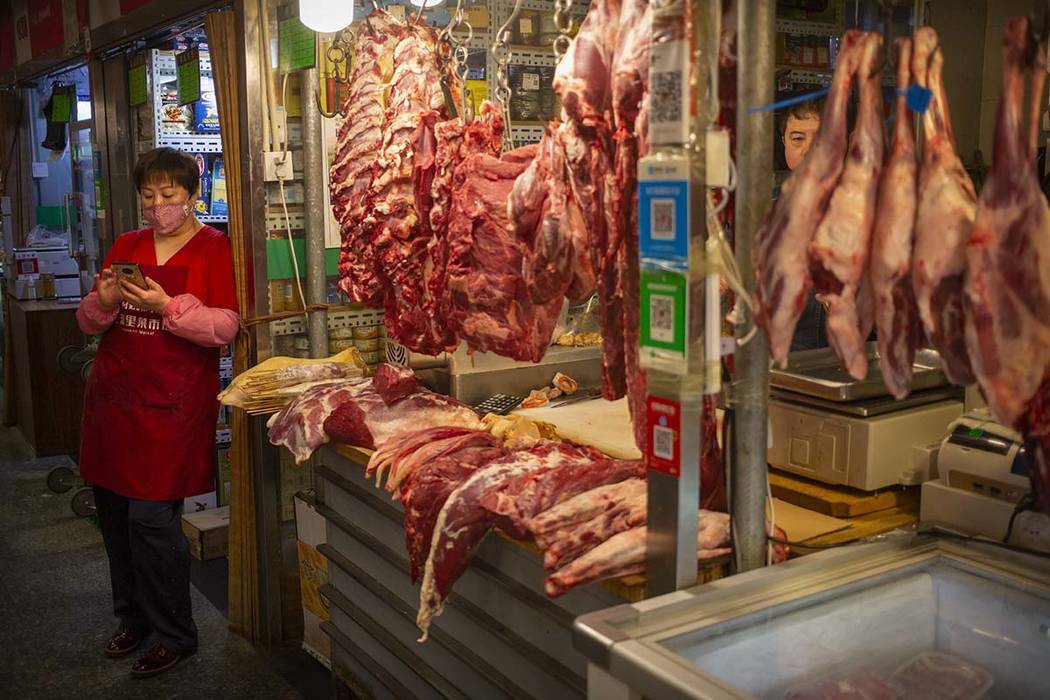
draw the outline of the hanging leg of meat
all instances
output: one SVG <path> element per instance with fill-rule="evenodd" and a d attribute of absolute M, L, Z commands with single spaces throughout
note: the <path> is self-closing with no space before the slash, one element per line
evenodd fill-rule
<path fill-rule="evenodd" d="M 1033 489 L 1040 507 L 1050 511 L 1050 290 L 1050 212 L 1035 165 L 1037 131 L 1045 78 L 1045 46 L 1030 46 L 1028 19 L 1019 18 L 1010 20 L 1004 38 L 1003 83 L 996 130 L 992 169 L 981 193 L 975 220 L 966 249 L 966 298 L 968 306 L 966 338 L 974 368 L 986 401 L 998 420 L 1017 429 L 1024 436 Z M 1030 133 L 1026 133 L 1024 122 L 1025 72 L 1030 61 L 1033 78 L 1030 94 L 1036 95 L 1029 118 Z"/>
<path fill-rule="evenodd" d="M 809 269 L 809 246 L 823 218 L 833 191 L 838 183 L 846 153 L 846 111 L 851 84 L 857 68 L 864 37 L 864 32 L 850 30 L 842 41 L 828 99 L 823 112 L 819 131 L 806 159 L 784 184 L 781 195 L 756 234 L 753 254 L 755 271 L 756 323 L 768 334 L 772 357 L 785 367 L 796 324 L 806 303 L 812 284 Z"/>
<path fill-rule="evenodd" d="M 587 14 L 568 50 L 556 68 L 553 83 L 553 89 L 559 93 L 563 107 L 570 117 L 582 125 L 592 127 L 606 122 L 606 114 L 611 98 L 611 78 L 621 13 L 621 0 L 595 0 Z"/>
<path fill-rule="evenodd" d="M 943 60 L 936 33 L 931 27 L 921 27 L 915 31 L 912 61 L 912 78 L 918 84 L 931 90 L 933 94 L 928 108 L 923 115 L 924 138 L 922 163 L 920 168 L 913 262 L 913 288 L 926 336 L 941 356 L 946 374 L 954 384 L 964 385 L 976 380 L 967 354 L 964 336 L 963 286 L 966 263 L 965 246 L 976 212 L 976 196 L 974 187 L 956 152 L 948 111 L 948 103 L 941 76 Z"/>
<path fill-rule="evenodd" d="M 874 295 L 881 369 L 885 385 L 896 398 L 902 399 L 910 392 L 914 355 L 921 338 L 921 326 L 912 286 L 911 271 L 917 201 L 917 167 L 913 124 L 903 91 L 910 85 L 912 41 L 909 37 L 897 40 L 897 96 L 893 139 L 882 175 L 872 241 L 870 273 Z"/>
<path fill-rule="evenodd" d="M 827 210 L 810 246 L 811 272 L 818 299 L 827 305 L 827 328 L 829 343 L 852 376 L 860 380 L 866 376 L 868 364 L 857 305 L 857 296 L 863 278 L 867 273 L 872 225 L 874 221 L 879 178 L 884 153 L 883 116 L 880 75 L 876 66 L 882 41 L 881 34 L 869 34 L 865 37 L 857 74 L 860 96 L 857 123 L 842 173 Z"/>

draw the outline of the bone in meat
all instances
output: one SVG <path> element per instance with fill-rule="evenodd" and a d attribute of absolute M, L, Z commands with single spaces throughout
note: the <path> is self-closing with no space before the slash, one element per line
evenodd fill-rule
<path fill-rule="evenodd" d="M 842 42 L 827 102 L 823 111 L 820 128 L 805 160 L 783 185 L 780 197 L 770 211 L 755 237 L 753 253 L 755 280 L 756 322 L 768 335 L 772 357 L 784 367 L 798 319 L 806 303 L 812 282 L 809 271 L 808 250 L 841 174 L 846 153 L 846 109 L 851 85 L 860 56 L 864 33 L 856 30 L 847 31 Z"/>
<path fill-rule="evenodd" d="M 1003 85 L 997 121 L 992 169 L 982 191 L 966 251 L 967 271 L 966 298 L 969 309 L 966 337 L 973 366 L 988 404 L 998 420 L 1014 428 L 1024 436 L 1030 475 L 1038 506 L 1050 511 L 1050 208 L 1041 189 L 1036 164 L 1036 136 L 1045 78 L 1045 46 L 1031 46 L 1027 18 L 1017 18 L 1010 20 L 1004 36 Z M 1029 118 L 1030 134 L 1024 127 L 1025 68 L 1031 56 L 1033 81 L 1030 93 L 1035 96 Z"/>
<path fill-rule="evenodd" d="M 875 216 L 876 200 L 884 148 L 881 77 L 875 68 L 882 41 L 880 34 L 869 34 L 864 37 L 857 74 L 860 96 L 857 123 L 844 167 L 825 214 L 810 246 L 811 273 L 818 300 L 827 304 L 827 328 L 829 343 L 854 379 L 863 379 L 867 373 L 868 362 L 865 347 L 866 336 L 870 333 L 870 318 L 865 320 L 868 328 L 862 328 L 857 296 L 868 267 L 871 232 Z"/>
<path fill-rule="evenodd" d="M 961 385 L 971 384 L 975 379 L 965 345 L 963 291 L 966 262 L 965 246 L 976 212 L 976 196 L 974 187 L 956 152 L 941 73 L 943 61 L 936 32 L 931 27 L 920 27 L 914 34 L 912 77 L 916 83 L 933 91 L 932 99 L 922 118 L 924 130 L 923 153 L 918 185 L 918 197 L 913 258 L 913 286 L 917 304 L 927 338 L 941 356 L 945 372 L 951 382 Z"/>

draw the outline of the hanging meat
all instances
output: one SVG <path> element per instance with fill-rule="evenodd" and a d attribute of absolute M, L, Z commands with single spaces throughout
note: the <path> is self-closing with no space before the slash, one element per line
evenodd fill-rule
<path fill-rule="evenodd" d="M 880 368 L 886 386 L 896 398 L 902 399 L 910 392 L 913 363 L 916 349 L 921 341 L 921 326 L 912 286 L 911 271 L 917 201 L 917 165 L 914 138 L 914 127 L 905 93 L 910 83 L 912 42 L 910 38 L 897 39 L 897 89 L 893 141 L 888 152 L 880 186 L 872 244 L 870 271 L 874 297 Z"/>
<path fill-rule="evenodd" d="M 1050 512 L 1050 208 L 1041 189 L 1036 164 L 1036 150 L 1046 72 L 1046 47 L 1033 42 L 1027 18 L 1010 19 L 1003 40 L 1003 79 L 991 171 L 983 187 L 965 253 L 967 281 L 964 295 L 969 308 L 965 336 L 976 375 L 988 404 L 998 420 L 1023 434 L 1030 475 L 1038 507 Z M 1027 133 L 1024 124 L 1025 71 L 1031 71 L 1031 104 Z"/>
<path fill-rule="evenodd" d="M 399 25 L 384 10 L 370 14 L 368 26 L 372 29 L 359 32 L 349 86 L 341 108 L 337 145 L 329 176 L 333 216 L 340 225 L 341 241 L 339 264 L 339 287 L 354 301 L 373 306 L 381 305 L 383 297 L 383 287 L 375 273 L 376 263 L 370 243 L 371 231 L 365 219 L 371 210 L 371 182 L 376 160 L 382 143 L 385 112 L 384 95 L 393 71 L 391 55 L 400 38 Z"/>
<path fill-rule="evenodd" d="M 928 26 L 915 30 L 912 61 L 912 77 L 915 83 L 932 91 L 932 98 L 922 118 L 924 132 L 923 151 L 918 186 L 918 198 L 913 259 L 913 286 L 917 304 L 927 339 L 941 355 L 945 373 L 954 384 L 964 385 L 972 383 L 975 379 L 966 348 L 964 332 L 964 278 L 966 263 L 965 247 L 975 214 L 977 200 L 974 187 L 956 152 L 942 75 L 943 58 L 935 31 Z"/>
<path fill-rule="evenodd" d="M 755 322 L 768 336 L 772 356 L 781 366 L 785 366 L 795 328 L 812 287 L 809 258 L 809 248 L 824 217 L 833 193 L 839 182 L 846 154 L 846 111 L 851 85 L 867 43 L 863 31 L 849 30 L 843 39 L 819 130 L 805 160 L 783 185 L 780 196 L 755 236 L 753 255 L 755 274 Z"/>
<path fill-rule="evenodd" d="M 827 307 L 827 333 L 830 345 L 853 377 L 860 380 L 866 376 L 868 364 L 865 343 L 874 319 L 861 317 L 859 295 L 863 279 L 867 276 L 872 226 L 875 218 L 877 192 L 884 151 L 883 108 L 880 73 L 877 66 L 882 40 L 881 35 L 872 33 L 863 36 L 856 76 L 859 92 L 858 116 L 843 170 L 825 213 L 810 245 L 810 270 L 817 297 Z"/>

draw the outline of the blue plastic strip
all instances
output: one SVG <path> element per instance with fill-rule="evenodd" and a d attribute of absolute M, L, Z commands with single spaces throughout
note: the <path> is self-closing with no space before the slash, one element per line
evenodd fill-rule
<path fill-rule="evenodd" d="M 747 113 L 752 114 L 770 111 L 774 111 L 809 101 L 816 100 L 829 94 L 831 88 L 826 88 L 812 92 L 807 93 L 759 107 L 748 107 Z"/>
<path fill-rule="evenodd" d="M 916 84 L 912 84 L 907 89 L 897 91 L 898 95 L 903 95 L 906 99 L 906 104 L 909 109 L 917 113 L 924 113 L 928 108 L 932 98 L 932 91 Z"/>

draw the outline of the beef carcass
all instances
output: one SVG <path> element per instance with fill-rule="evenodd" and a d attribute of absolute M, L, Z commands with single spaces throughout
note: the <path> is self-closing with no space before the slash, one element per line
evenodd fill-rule
<path fill-rule="evenodd" d="M 370 14 L 368 21 L 375 31 L 358 33 L 352 72 L 349 77 L 349 86 L 341 108 L 337 144 L 329 176 L 333 214 L 341 229 L 341 242 L 339 262 L 339 286 L 353 301 L 374 306 L 382 305 L 383 285 L 375 273 L 375 261 L 370 243 L 371 229 L 365 220 L 371 210 L 371 182 L 376 160 L 382 143 L 385 108 L 385 92 L 393 71 L 392 52 L 402 36 L 398 24 L 382 9 Z"/>
<path fill-rule="evenodd" d="M 421 640 L 426 639 L 428 627 L 433 617 L 440 613 L 453 584 L 465 570 L 474 550 L 491 528 L 492 520 L 483 502 L 533 472 L 590 463 L 603 460 L 602 455 L 592 448 L 565 443 L 541 443 L 529 449 L 519 450 L 491 462 L 482 469 L 476 471 L 453 491 L 444 504 L 436 521 L 423 577 L 417 623 L 423 634 Z"/>
<path fill-rule="evenodd" d="M 456 334 L 475 351 L 489 351 L 518 360 L 538 362 L 546 352 L 562 303 L 559 298 L 542 305 L 530 302 L 523 278 L 522 245 L 508 216 L 508 200 L 515 180 L 527 167 L 535 155 L 536 147 L 532 146 L 507 153 L 498 159 L 486 154 L 473 155 L 464 160 L 456 170 L 463 181 L 454 194 L 448 234 L 447 292 L 445 301 L 446 317 Z"/>
<path fill-rule="evenodd" d="M 915 351 L 921 341 L 921 326 L 912 285 L 911 274 L 917 200 L 917 164 L 912 121 L 905 94 L 910 83 L 912 43 L 910 38 L 897 39 L 897 95 L 893 140 L 887 156 L 881 182 L 872 239 L 870 276 L 874 300 L 880 366 L 885 385 L 896 398 L 903 399 L 910 391 Z"/>
<path fill-rule="evenodd" d="M 422 571 L 429 553 L 436 520 L 449 495 L 474 472 L 506 454 L 506 450 L 497 445 L 465 447 L 422 465 L 409 475 L 401 490 L 401 499 L 405 513 L 404 521 L 406 544 L 410 562 L 410 572 L 413 583 L 417 581 Z"/>
<path fill-rule="evenodd" d="M 1045 46 L 1032 46 L 1027 18 L 1011 18 L 1005 31 L 1002 92 L 997 122 L 992 167 L 982 191 L 966 251 L 966 298 L 968 305 L 966 338 L 974 368 L 987 403 L 999 421 L 1016 429 L 1024 438 L 1031 481 L 1039 507 L 1050 511 L 1050 208 L 1041 189 L 1036 163 L 1036 137 L 1040 124 L 1041 102 L 1046 75 Z M 1025 69 L 1030 66 L 1033 78 L 1029 94 L 1033 95 L 1027 135 L 1024 126 Z"/>
<path fill-rule="evenodd" d="M 882 41 L 881 35 L 872 33 L 864 37 L 856 76 L 860 95 L 857 121 L 844 167 L 827 209 L 810 245 L 810 270 L 818 300 L 827 305 L 827 331 L 829 343 L 852 376 L 859 380 L 866 377 L 868 364 L 865 342 L 874 321 L 871 317 L 861 319 L 858 310 L 858 294 L 868 270 L 872 226 L 875 218 L 878 187 L 884 151 L 883 107 L 881 89 L 881 76 L 876 67 Z"/>
<path fill-rule="evenodd" d="M 330 439 L 342 443 L 370 449 L 378 446 L 382 447 L 395 436 L 420 429 L 435 426 L 453 426 L 462 429 L 479 429 L 483 426 L 472 409 L 448 397 L 426 391 L 419 391 L 388 405 L 376 391 L 370 389 L 361 392 L 336 407 L 323 422 L 323 430 L 325 437 L 311 447 L 309 452 Z"/>
<path fill-rule="evenodd" d="M 641 573 L 645 570 L 647 527 L 635 527 L 615 535 L 549 576 L 545 584 L 545 592 L 552 597 L 560 596 L 575 586 L 599 580 Z M 731 553 L 731 548 L 723 546 L 730 541 L 730 520 L 728 514 L 700 511 L 698 519 L 698 529 L 697 551 L 699 559 L 707 559 Z"/>
<path fill-rule="evenodd" d="M 846 153 L 846 115 L 849 92 L 865 43 L 863 31 L 849 30 L 843 39 L 819 130 L 805 160 L 784 183 L 780 196 L 755 236 L 753 254 L 755 273 L 755 322 L 768 336 L 772 356 L 781 366 L 785 366 L 796 324 L 806 303 L 812 284 L 809 261 L 809 247 L 824 216 L 833 192 L 839 182 Z"/>
<path fill-rule="evenodd" d="M 971 384 L 975 379 L 965 343 L 964 279 L 966 263 L 966 244 L 976 211 L 976 196 L 974 187 L 956 152 L 948 110 L 948 103 L 942 79 L 943 60 L 935 30 L 929 27 L 919 27 L 913 36 L 912 77 L 915 83 L 932 91 L 932 98 L 922 118 L 924 133 L 922 161 L 919 176 L 913 259 L 913 289 L 927 339 L 940 354 L 946 375 L 955 385 Z"/>

